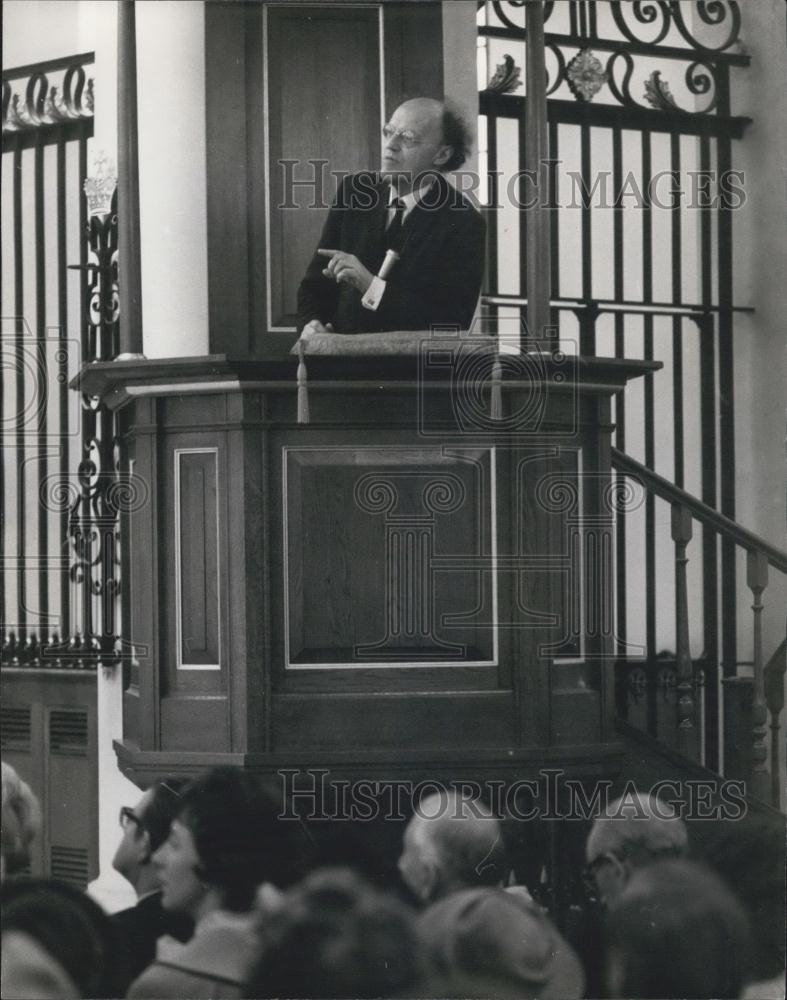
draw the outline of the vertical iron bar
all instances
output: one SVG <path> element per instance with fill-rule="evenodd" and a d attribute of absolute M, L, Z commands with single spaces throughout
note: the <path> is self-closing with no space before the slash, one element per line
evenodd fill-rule
<path fill-rule="evenodd" d="M 14 305 L 15 309 L 16 389 L 15 405 L 16 419 L 16 462 L 17 566 L 17 603 L 16 624 L 19 628 L 17 637 L 21 645 L 25 635 L 27 622 L 26 615 L 26 591 L 23 558 L 25 550 L 26 520 L 25 475 L 25 447 L 24 424 L 25 403 L 24 354 L 25 349 L 23 247 L 22 210 L 22 152 L 18 146 L 13 153 L 13 209 L 15 265 Z"/>
<path fill-rule="evenodd" d="M 44 146 L 39 132 L 34 151 L 34 213 L 36 288 L 36 362 L 38 403 L 37 424 L 37 486 L 46 481 L 48 469 L 47 438 L 47 417 L 48 375 L 46 349 L 46 297 L 44 211 Z M 39 637 L 43 643 L 47 638 L 46 630 L 49 613 L 48 530 L 48 508 L 42 497 L 40 489 L 36 489 L 38 508 L 38 609 L 40 617 Z"/>
<path fill-rule="evenodd" d="M 547 198 L 549 182 L 549 154 L 547 120 L 547 77 L 545 61 L 543 6 L 541 2 L 526 4 L 526 77 L 527 99 L 525 167 L 532 177 L 537 177 L 538 204 L 530 213 L 527 226 L 527 269 L 528 329 L 531 337 L 542 338 L 550 325 L 550 265 L 551 251 L 550 215 Z"/>
<path fill-rule="evenodd" d="M 717 449 L 716 424 L 716 357 L 713 314 L 705 311 L 699 322 L 701 362 L 700 369 L 701 459 L 701 499 L 710 506 L 717 507 L 716 475 Z M 718 667 L 719 652 L 718 561 L 717 534 L 711 529 L 703 525 L 702 539 L 703 559 L 703 593 L 704 657 L 707 677 L 713 678 Z M 711 217 L 708 209 L 700 209 L 701 302 L 706 306 L 712 304 L 712 244 Z M 700 148 L 700 171 L 706 174 L 710 167 L 710 149 L 708 136 L 702 135 L 699 140 Z M 724 663 L 725 675 L 735 675 L 735 663 Z M 713 683 L 707 683 L 706 688 L 715 687 Z"/>
<path fill-rule="evenodd" d="M 575 36 L 578 32 L 577 13 L 577 0 L 570 0 L 569 7 L 569 33 Z"/>
<path fill-rule="evenodd" d="M 488 294 L 493 295 L 497 294 L 499 286 L 498 275 L 498 217 L 499 184 L 498 171 L 497 142 L 497 115 L 492 111 L 487 117 L 487 150 L 489 185 L 489 198 L 490 206 L 486 214 L 487 232 L 487 286 Z"/>
<path fill-rule="evenodd" d="M 86 196 L 84 192 L 83 183 L 87 175 L 87 140 L 82 134 L 79 139 L 78 150 L 78 175 L 77 180 L 80 211 L 79 210 L 80 286 L 80 327 L 82 347 L 83 351 L 81 360 L 83 364 L 97 359 L 90 353 L 88 332 L 89 326 L 87 260 L 88 262 L 88 244 L 84 229 L 87 218 L 87 207 Z"/>
<path fill-rule="evenodd" d="M 58 336 L 59 351 L 57 365 L 59 416 L 58 426 L 60 435 L 59 450 L 59 481 L 64 485 L 68 482 L 69 472 L 68 381 L 68 351 L 67 330 L 68 324 L 66 236 L 66 166 L 65 143 L 61 132 L 57 145 L 57 183 L 56 200 L 57 222 L 58 316 L 59 331 Z M 60 639 L 65 640 L 70 633 L 70 582 L 67 566 L 60 574 Z M 59 525 L 58 551 L 62 559 L 68 552 L 68 510 L 62 504 Z"/>
<path fill-rule="evenodd" d="M 592 2 L 588 4 L 589 33 L 592 38 L 597 38 L 597 24 L 596 3 Z"/>
<path fill-rule="evenodd" d="M 718 325 L 720 508 L 722 513 L 734 520 L 736 503 L 735 490 L 734 363 L 732 317 L 733 262 L 732 257 L 732 215 L 726 185 L 721 182 L 717 217 L 718 233 L 718 296 L 719 312 Z M 725 665 L 734 663 L 737 657 L 736 560 L 736 546 L 730 539 L 722 538 L 721 557 L 722 660 Z M 731 141 L 729 135 L 720 135 L 717 139 L 717 168 L 719 177 L 724 180 L 731 168 Z M 729 79 L 729 69 L 722 65 L 717 72 L 717 89 L 720 115 L 730 115 Z"/>
<path fill-rule="evenodd" d="M 120 319 L 120 353 L 138 355 L 142 353 L 141 266 L 137 116 L 136 41 L 134 0 L 121 0 L 118 7 L 118 121 L 119 125 L 118 148 L 118 198 L 119 244 L 118 255 L 120 271 L 119 288 L 123 303 Z"/>
<path fill-rule="evenodd" d="M 657 601 L 655 526 L 655 497 L 649 492 L 646 497 L 645 508 L 646 621 L 646 638 L 648 669 L 647 705 L 648 731 L 653 737 L 658 734 L 658 703 L 656 685 L 656 641 Z M 652 171 L 652 133 L 642 132 L 642 190 L 643 194 L 642 255 L 643 300 L 647 303 L 653 301 L 652 208 L 649 195 L 649 188 Z M 644 417 L 645 445 L 644 464 L 652 470 L 655 466 L 654 407 L 653 375 L 649 373 L 644 377 Z M 653 316 L 649 314 L 643 317 L 644 354 L 645 360 L 653 360 Z"/>
<path fill-rule="evenodd" d="M 585 306 L 580 319 L 580 355 L 585 356 L 592 356 L 596 354 L 595 334 L 595 322 L 596 314 L 592 301 L 592 266 L 591 209 L 588 194 L 592 188 L 590 173 L 590 130 L 588 125 L 584 123 L 580 127 L 580 141 L 581 155 L 580 164 L 582 193 L 581 222 L 582 290 L 582 298 Z M 584 13 L 584 6 L 580 6 L 580 11 Z"/>
<path fill-rule="evenodd" d="M 549 194 L 551 246 L 550 265 L 551 295 L 557 299 L 560 294 L 560 275 L 559 220 L 557 201 L 557 177 L 559 150 L 557 121 L 549 121 L 549 146 L 551 162 L 550 169 L 550 190 Z M 552 323 L 559 329 L 560 321 L 560 311 L 556 309 L 551 312 Z"/>
<path fill-rule="evenodd" d="M 534 210 L 530 208 L 519 212 L 519 276 L 518 295 L 527 297 L 528 291 L 528 234 L 530 217 Z M 526 161 L 527 151 L 527 127 L 528 109 L 526 101 L 522 113 L 517 122 L 518 163 L 522 164 Z M 532 198 L 532 193 L 526 188 L 527 175 L 520 177 L 519 184 L 519 198 L 520 204 L 529 204 L 528 199 Z M 537 197 L 541 192 L 535 192 Z"/>
<path fill-rule="evenodd" d="M 613 168 L 612 188 L 616 198 L 613 210 L 613 274 L 615 299 L 619 301 L 623 299 L 623 206 L 617 202 L 617 193 L 620 189 L 622 174 L 622 135 L 619 127 L 615 127 L 612 132 Z M 625 517 L 621 512 L 616 518 L 617 544 L 616 605 L 618 648 L 618 657 L 626 656 L 627 613 L 626 594 L 626 530 Z M 625 391 L 616 394 L 615 415 L 615 446 L 625 452 Z M 621 358 L 625 356 L 624 328 L 624 314 L 616 310 L 614 319 L 615 329 L 615 356 Z M 618 475 L 618 480 L 622 481 L 624 477 Z"/>
<path fill-rule="evenodd" d="M 674 477 L 676 485 L 683 489 L 684 483 L 684 428 L 682 323 L 680 316 L 673 316 L 672 323 L 673 405 L 674 439 Z M 671 169 L 674 179 L 673 196 L 671 210 L 671 254 L 672 262 L 671 289 L 672 301 L 678 305 L 682 300 L 682 252 L 680 195 L 678 191 L 680 172 L 680 136 L 673 132 L 670 136 Z"/>
<path fill-rule="evenodd" d="M 587 36 L 588 31 L 587 16 L 587 5 L 585 0 L 580 0 L 578 7 L 579 9 L 579 31 L 582 36 Z"/>

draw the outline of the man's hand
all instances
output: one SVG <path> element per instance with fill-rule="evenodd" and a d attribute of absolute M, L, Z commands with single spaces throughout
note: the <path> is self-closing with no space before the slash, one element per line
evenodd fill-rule
<path fill-rule="evenodd" d="M 364 295 L 372 281 L 373 276 L 355 255 L 332 249 L 318 249 L 317 254 L 331 259 L 321 273 L 339 283 L 348 284 Z"/>
<path fill-rule="evenodd" d="M 308 337 L 314 334 L 321 333 L 330 333 L 334 332 L 332 324 L 323 325 L 321 321 L 315 318 L 305 325 L 301 333 L 301 337 Z"/>

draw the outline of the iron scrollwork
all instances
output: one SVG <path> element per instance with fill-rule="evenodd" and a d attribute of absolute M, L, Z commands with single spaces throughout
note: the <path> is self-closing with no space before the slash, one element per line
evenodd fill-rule
<path fill-rule="evenodd" d="M 13 85 L 16 81 L 12 74 L 6 74 L 3 83 L 3 132 L 18 132 L 69 121 L 92 118 L 94 113 L 94 80 L 88 76 L 82 63 L 62 60 L 49 65 L 48 71 L 38 70 L 32 73 L 26 81 L 19 89 Z M 60 87 L 50 82 L 49 74 L 65 70 Z"/>
<path fill-rule="evenodd" d="M 56 652 L 67 666 L 85 665 L 111 667 L 120 663 L 121 651 L 118 616 L 120 549 L 118 530 L 118 514 L 125 509 L 134 509 L 140 495 L 147 491 L 123 476 L 115 415 L 95 398 L 83 394 L 81 401 L 81 457 L 76 474 L 74 496 L 69 495 L 69 541 L 72 557 L 69 573 L 70 582 L 80 595 L 81 623 L 74 636 Z M 84 267 L 86 274 L 86 325 L 83 331 L 83 361 L 107 361 L 117 356 L 119 309 L 117 244 L 118 224 L 116 192 L 106 213 L 92 215 L 84 226 L 90 259 Z"/>

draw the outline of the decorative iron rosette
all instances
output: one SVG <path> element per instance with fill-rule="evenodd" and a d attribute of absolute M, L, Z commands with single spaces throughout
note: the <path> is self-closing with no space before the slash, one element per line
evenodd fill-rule
<path fill-rule="evenodd" d="M 571 92 L 578 100 L 590 102 L 593 98 L 602 88 L 607 80 L 607 74 L 601 62 L 588 47 L 579 51 L 567 65 L 566 70 L 566 79 Z"/>

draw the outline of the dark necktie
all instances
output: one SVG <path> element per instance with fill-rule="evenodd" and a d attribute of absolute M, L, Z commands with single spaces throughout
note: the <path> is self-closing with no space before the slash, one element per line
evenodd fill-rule
<path fill-rule="evenodd" d="M 386 242 L 389 248 L 395 245 L 399 239 L 403 223 L 403 218 L 405 207 L 404 203 L 401 198 L 396 198 L 390 203 L 394 210 L 394 214 L 392 219 L 386 230 Z"/>

